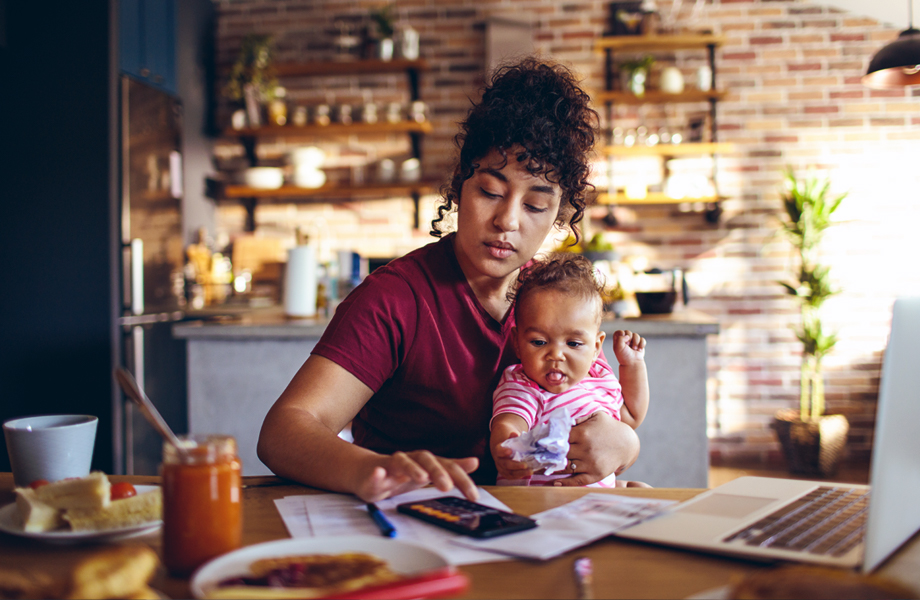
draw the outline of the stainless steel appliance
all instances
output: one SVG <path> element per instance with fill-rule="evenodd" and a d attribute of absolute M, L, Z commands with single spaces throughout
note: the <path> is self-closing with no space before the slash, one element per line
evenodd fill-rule
<path fill-rule="evenodd" d="M 184 317 L 184 251 L 181 204 L 182 200 L 181 105 L 178 99 L 153 87 L 123 76 L 120 81 L 120 133 L 122 313 L 119 319 L 123 364 L 147 393 L 174 431 L 187 432 L 185 344 L 171 336 L 172 323 Z M 155 474 L 161 455 L 160 438 L 119 389 L 114 398 L 115 471 L 131 474 Z"/>

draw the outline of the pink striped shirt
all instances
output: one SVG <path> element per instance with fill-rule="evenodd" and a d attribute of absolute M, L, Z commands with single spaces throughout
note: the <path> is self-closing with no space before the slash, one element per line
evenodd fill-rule
<path fill-rule="evenodd" d="M 623 404 L 622 388 L 609 365 L 600 354 L 583 380 L 566 391 L 558 394 L 546 391 L 526 375 L 521 364 L 512 365 L 506 368 L 493 395 L 493 419 L 497 414 L 512 413 L 523 418 L 529 430 L 538 424 L 546 423 L 553 412 L 566 407 L 571 416 L 577 419 L 589 416 L 597 411 L 604 411 L 620 421 L 620 410 Z M 569 475 L 558 475 L 546 476 L 535 474 L 529 482 L 522 482 L 523 485 L 541 485 L 551 484 L 552 480 Z M 591 486 L 598 487 L 614 487 L 615 476 L 611 475 Z M 499 485 L 518 484 L 500 480 Z"/>

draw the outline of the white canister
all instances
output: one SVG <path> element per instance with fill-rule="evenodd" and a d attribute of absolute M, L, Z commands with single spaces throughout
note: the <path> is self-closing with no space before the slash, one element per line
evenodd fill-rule
<path fill-rule="evenodd" d="M 311 317 L 316 315 L 317 293 L 317 269 L 314 246 L 310 245 L 301 245 L 290 249 L 288 253 L 288 260 L 285 273 L 284 299 L 285 315 L 292 317 Z"/>
<path fill-rule="evenodd" d="M 677 67 L 669 66 L 662 70 L 660 78 L 660 88 L 664 93 L 677 94 L 683 92 L 684 88 L 684 80 L 681 72 Z"/>
<path fill-rule="evenodd" d="M 418 32 L 410 25 L 400 31 L 400 56 L 405 59 L 410 60 L 415 60 L 419 58 L 419 51 L 420 37 Z"/>
<path fill-rule="evenodd" d="M 712 71 L 711 67 L 707 65 L 699 66 L 697 73 L 697 86 L 700 91 L 709 91 L 712 87 Z"/>

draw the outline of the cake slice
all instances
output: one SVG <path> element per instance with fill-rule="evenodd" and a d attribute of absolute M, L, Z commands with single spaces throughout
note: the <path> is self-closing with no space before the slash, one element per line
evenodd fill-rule
<path fill-rule="evenodd" d="M 17 509 L 21 519 L 24 531 L 33 533 L 50 531 L 60 527 L 65 524 L 62 518 L 61 511 L 39 500 L 36 496 L 35 490 L 28 488 L 15 488 Z"/>
<path fill-rule="evenodd" d="M 35 490 L 35 495 L 38 500 L 54 508 L 65 510 L 77 509 L 101 508 L 110 505 L 110 482 L 104 473 L 96 471 L 85 477 L 60 480 L 40 487 Z"/>
<path fill-rule="evenodd" d="M 65 511 L 63 517 L 70 525 L 73 531 L 99 531 L 134 526 L 162 519 L 162 491 L 158 488 L 153 490 L 130 497 L 111 501 L 108 506 L 97 508 L 76 508 Z"/>

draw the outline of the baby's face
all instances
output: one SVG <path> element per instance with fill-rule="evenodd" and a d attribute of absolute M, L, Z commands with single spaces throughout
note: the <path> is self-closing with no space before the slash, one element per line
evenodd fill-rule
<path fill-rule="evenodd" d="M 590 367 L 600 351 L 605 335 L 599 329 L 596 303 L 558 290 L 547 289 L 532 293 L 515 310 L 516 327 L 513 336 L 514 346 L 526 374 L 544 389 L 553 393 L 562 393 L 581 381 L 588 373 Z"/>

